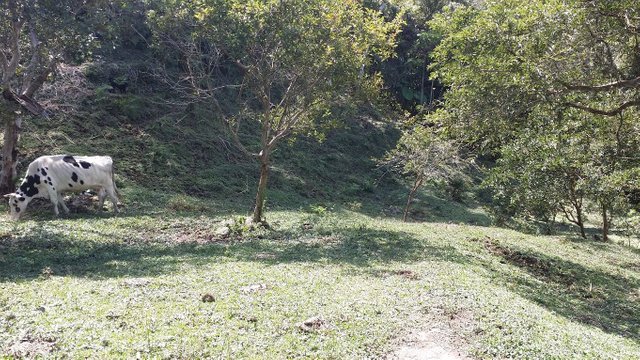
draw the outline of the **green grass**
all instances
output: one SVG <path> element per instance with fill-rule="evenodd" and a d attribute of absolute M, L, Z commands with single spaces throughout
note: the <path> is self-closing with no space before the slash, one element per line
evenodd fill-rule
<path fill-rule="evenodd" d="M 245 231 L 236 225 L 230 238 L 221 239 L 215 234 L 225 220 L 246 216 L 251 211 L 258 172 L 257 164 L 239 156 L 211 116 L 200 109 L 175 109 L 161 104 L 169 91 L 142 79 L 128 94 L 98 93 L 83 100 L 85 112 L 59 119 L 30 119 L 22 126 L 20 175 L 37 155 L 58 153 L 111 155 L 115 160 L 116 180 L 123 195 L 124 213 L 117 217 L 81 207 L 68 216 L 55 219 L 47 202 L 31 203 L 23 222 L 13 223 L 0 214 L 0 359 L 20 349 L 53 358 L 384 358 L 411 332 L 451 326 L 456 335 L 454 344 L 476 358 L 575 359 L 640 359 L 640 252 L 637 248 L 577 240 L 572 236 L 534 236 L 493 227 L 487 214 L 471 199 L 465 204 L 454 203 L 434 189 L 420 193 L 411 209 L 411 223 L 399 222 L 408 187 L 376 170 L 376 161 L 398 138 L 398 129 L 356 116 L 328 133 L 323 143 L 305 137 L 281 145 L 274 154 L 266 207 L 270 230 Z M 316 315 L 325 321 L 319 330 L 306 332 L 297 324 Z M 109 70 L 95 66 L 92 86 L 103 87 Z M 0 203 L 0 213 L 7 214 L 6 204 Z M 207 293 L 216 301 L 202 301 Z M 254 284 L 258 291 L 245 291 Z"/>
<path fill-rule="evenodd" d="M 219 240 L 214 233 L 223 220 L 246 213 L 222 202 L 154 192 L 131 186 L 125 192 L 127 207 L 122 217 L 90 211 L 55 220 L 48 207 L 31 210 L 28 218 L 20 223 L 0 222 L 0 352 L 7 356 L 10 348 L 21 341 L 53 345 L 46 356 L 80 358 L 168 357 L 197 358 L 349 358 L 380 357 L 389 352 L 404 334 L 440 321 L 455 323 L 469 353 L 478 358 L 634 359 L 640 355 L 640 252 L 633 248 L 560 237 L 537 237 L 502 229 L 443 222 L 403 223 L 394 218 L 337 205 L 316 206 L 268 212 L 272 230 L 257 230 Z M 305 333 L 297 324 L 316 315 L 326 320 L 322 329 Z M 267 289 L 246 292 L 244 287 L 263 283 Z M 215 302 L 202 302 L 203 294 L 213 294 Z"/>

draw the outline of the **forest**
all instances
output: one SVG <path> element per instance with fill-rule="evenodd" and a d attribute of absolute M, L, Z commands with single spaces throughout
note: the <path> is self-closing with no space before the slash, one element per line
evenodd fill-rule
<path fill-rule="evenodd" d="M 0 358 L 155 358 L 596 359 L 640 359 L 640 7 L 635 0 L 247 0 L 4 0 L 0 8 L 0 132 L 0 193 L 6 197 L 0 208 Z"/>

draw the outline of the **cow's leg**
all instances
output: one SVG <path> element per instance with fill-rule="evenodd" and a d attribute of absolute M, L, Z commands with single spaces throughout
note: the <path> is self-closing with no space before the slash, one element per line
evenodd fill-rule
<path fill-rule="evenodd" d="M 108 188 L 107 189 L 107 193 L 113 205 L 114 211 L 119 214 L 119 210 L 117 206 L 117 201 L 118 201 L 115 190 L 113 186 L 112 186 Z"/>
<path fill-rule="evenodd" d="M 52 203 L 54 208 L 54 212 L 56 216 L 59 216 L 58 203 L 59 199 L 58 197 L 58 193 L 51 188 L 53 187 L 48 187 L 47 190 L 48 195 L 50 200 Z"/>
<path fill-rule="evenodd" d="M 57 194 L 58 201 L 62 207 L 63 211 L 67 214 L 70 212 L 63 199 L 62 194 L 58 193 Z"/>
<path fill-rule="evenodd" d="M 98 192 L 99 206 L 99 210 L 102 211 L 103 209 L 105 198 L 106 196 L 106 192 L 104 188 L 100 188 Z"/>
<path fill-rule="evenodd" d="M 55 216 L 59 216 L 58 203 L 58 199 L 57 195 L 54 194 L 53 196 L 50 196 L 50 199 L 53 204 Z"/>

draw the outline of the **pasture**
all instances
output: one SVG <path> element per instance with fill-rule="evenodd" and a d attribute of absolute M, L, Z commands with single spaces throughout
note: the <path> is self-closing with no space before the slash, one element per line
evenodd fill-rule
<path fill-rule="evenodd" d="M 231 232 L 226 238 L 215 233 L 225 220 L 242 216 L 244 212 L 220 201 L 167 195 L 132 187 L 123 192 L 126 206 L 121 216 L 80 208 L 67 217 L 54 218 L 49 204 L 31 209 L 23 222 L 9 222 L 4 214 L 0 226 L 0 353 L 7 357 L 139 358 L 395 358 L 407 347 L 420 346 L 419 334 L 458 355 L 473 358 L 551 358 L 632 359 L 640 356 L 640 253 L 636 248 L 582 240 L 568 236 L 533 236 L 499 228 L 466 224 L 464 219 L 405 224 L 393 217 L 341 206 L 270 209 L 270 229 L 247 230 L 239 223 L 228 224 Z M 478 209 L 467 209 L 472 219 L 483 216 Z"/>

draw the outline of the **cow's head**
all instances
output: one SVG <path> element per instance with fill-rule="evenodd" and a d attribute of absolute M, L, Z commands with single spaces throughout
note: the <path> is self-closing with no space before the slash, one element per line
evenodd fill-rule
<path fill-rule="evenodd" d="M 21 194 L 11 193 L 3 196 L 9 199 L 9 203 L 10 213 L 11 220 L 17 221 L 20 217 L 20 216 L 25 210 L 30 199 Z"/>

